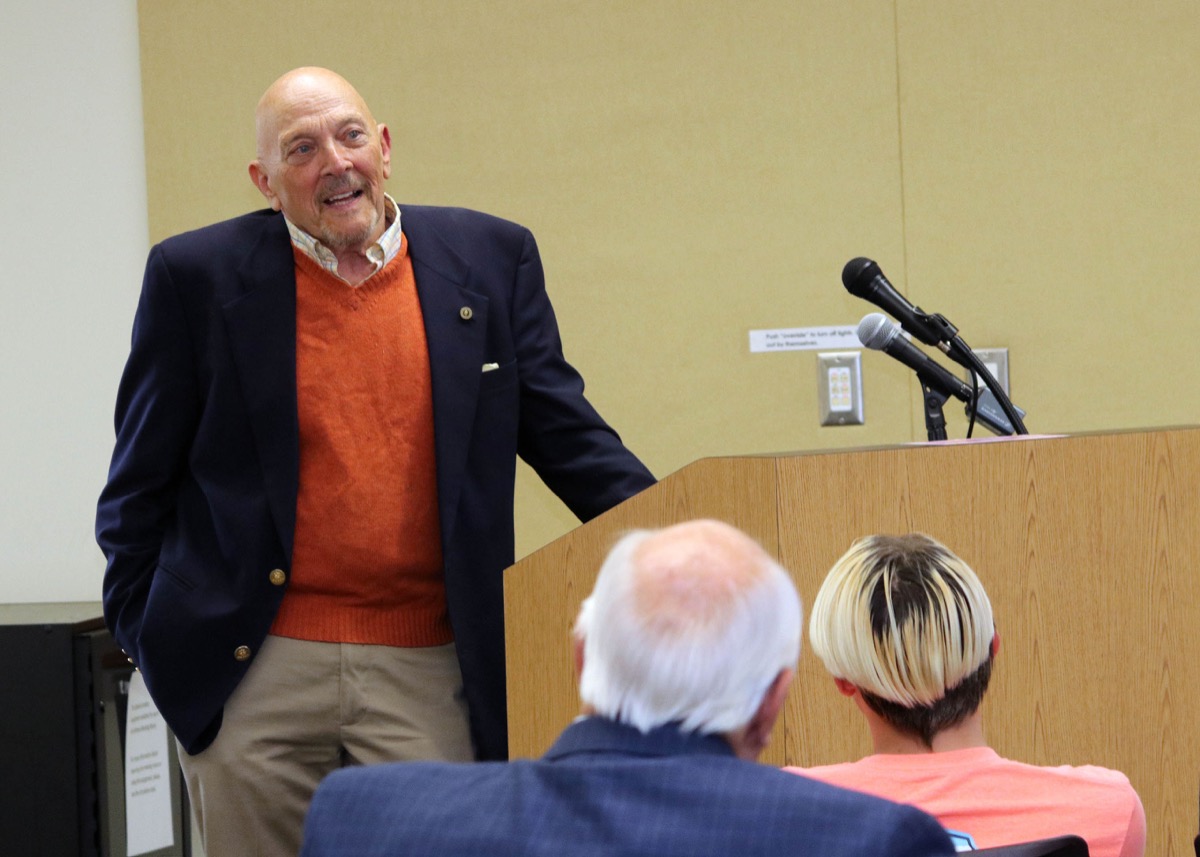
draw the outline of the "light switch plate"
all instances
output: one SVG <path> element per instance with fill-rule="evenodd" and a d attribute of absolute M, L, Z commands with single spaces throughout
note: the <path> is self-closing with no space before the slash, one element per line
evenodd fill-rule
<path fill-rule="evenodd" d="M 1007 395 L 1010 391 L 1008 365 L 1008 348 L 987 348 L 985 349 L 972 349 L 973 353 L 995 378 L 1001 388 Z M 966 372 L 963 379 L 970 384 L 970 373 Z M 981 389 L 986 386 L 981 377 L 980 382 Z"/>
<path fill-rule="evenodd" d="M 861 352 L 857 351 L 817 353 L 818 393 L 821 426 L 860 425 L 864 424 L 861 366 Z"/>

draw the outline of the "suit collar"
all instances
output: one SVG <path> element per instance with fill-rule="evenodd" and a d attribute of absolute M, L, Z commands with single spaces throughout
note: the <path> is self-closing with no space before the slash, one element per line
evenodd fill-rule
<path fill-rule="evenodd" d="M 439 512 L 444 555 L 450 556 L 456 538 L 455 527 L 460 494 L 466 477 L 467 457 L 480 389 L 481 367 L 486 357 L 489 299 L 471 288 L 472 266 L 450 246 L 425 208 L 400 205 L 401 225 L 409 246 L 426 335 L 432 385 Z"/>
<path fill-rule="evenodd" d="M 409 243 L 409 253 L 415 265 L 423 266 L 440 277 L 459 286 L 465 285 L 469 278 L 470 264 L 457 253 L 423 214 L 422 206 L 398 205 L 401 228 Z"/>
<path fill-rule="evenodd" d="M 653 729 L 645 734 L 635 728 L 604 717 L 593 716 L 576 720 L 559 737 L 544 758 L 550 762 L 575 756 L 593 754 L 613 754 L 646 757 L 662 757 L 688 755 L 734 756 L 733 748 L 720 736 L 681 732 L 676 725 L 670 724 Z"/>
<path fill-rule="evenodd" d="M 285 288 L 280 282 L 281 278 L 287 280 L 294 292 L 294 260 L 291 241 L 283 214 L 263 210 L 247 218 L 248 222 L 255 222 L 251 217 L 261 218 L 260 233 L 240 264 L 238 271 L 244 291 L 248 292 L 264 287 L 274 288 L 284 292 Z"/>

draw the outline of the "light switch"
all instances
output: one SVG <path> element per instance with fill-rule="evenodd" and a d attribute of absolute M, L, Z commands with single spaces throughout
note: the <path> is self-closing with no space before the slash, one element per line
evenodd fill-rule
<path fill-rule="evenodd" d="M 860 425 L 864 424 L 861 369 L 861 351 L 819 353 L 817 357 L 818 379 L 818 394 L 821 425 L 831 426 L 846 425 Z"/>
<path fill-rule="evenodd" d="M 973 353 L 993 376 L 1007 395 L 1010 391 L 1008 364 L 1008 348 L 990 348 L 988 349 L 972 349 Z M 965 382 L 970 383 L 970 373 L 966 372 L 964 378 Z M 981 390 L 986 386 L 981 377 L 979 383 Z"/>

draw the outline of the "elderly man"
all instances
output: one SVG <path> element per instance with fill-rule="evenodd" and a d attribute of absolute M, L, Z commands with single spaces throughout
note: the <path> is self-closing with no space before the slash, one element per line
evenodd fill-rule
<path fill-rule="evenodd" d="M 383 190 L 391 169 L 390 135 L 351 84 L 327 69 L 303 68 L 287 73 L 268 88 L 256 109 L 257 155 L 248 172 L 271 208 L 168 239 L 151 250 L 117 404 L 115 453 L 98 509 L 97 537 L 109 560 L 103 587 L 106 619 L 185 751 L 181 758 L 208 857 L 296 854 L 310 796 L 323 775 L 344 764 L 406 759 L 504 759 L 506 750 L 501 571 L 513 561 L 513 486 L 518 453 L 580 519 L 592 518 L 654 481 L 585 399 L 581 376 L 564 360 L 534 238 L 525 228 L 474 211 L 397 205 Z"/>
<path fill-rule="evenodd" d="M 928 857 L 954 853 L 947 835 L 934 820 L 917 810 L 808 781 L 752 762 L 765 747 L 792 678 L 800 647 L 801 605 L 788 575 L 749 537 L 721 522 L 700 521 L 624 536 L 608 557 L 576 621 L 576 652 L 583 715 L 569 726 L 542 760 L 489 764 L 405 763 L 336 771 L 319 787 L 306 826 L 304 857 L 421 855 L 564 855 L 598 857 L 738 855 L 742 857 L 785 855 Z"/>
<path fill-rule="evenodd" d="M 1039 767 L 1003 759 L 985 743 L 979 709 L 999 646 L 989 599 L 974 571 L 946 547 L 926 535 L 874 536 L 859 540 L 835 564 L 817 594 L 810 623 L 810 641 L 842 693 L 852 698 L 869 725 L 876 754 L 852 763 L 791 771 L 838 785 L 914 804 L 935 815 L 946 826 L 982 848 L 1075 833 L 1087 840 L 1092 857 L 1142 857 L 1145 845 L 1145 819 L 1141 802 L 1123 773 L 1097 767 Z"/>

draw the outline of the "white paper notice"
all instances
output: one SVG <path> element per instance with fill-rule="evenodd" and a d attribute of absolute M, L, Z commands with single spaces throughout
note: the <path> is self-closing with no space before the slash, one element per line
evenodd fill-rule
<path fill-rule="evenodd" d="M 168 729 L 147 691 L 141 673 L 135 671 L 131 676 L 129 689 L 125 749 L 125 788 L 127 852 L 130 857 L 174 846 L 168 740 Z"/>
<path fill-rule="evenodd" d="M 856 325 L 846 325 L 749 331 L 750 353 L 802 350 L 835 349 L 861 349 L 863 346 L 857 335 Z"/>

